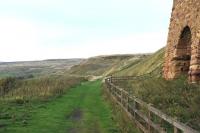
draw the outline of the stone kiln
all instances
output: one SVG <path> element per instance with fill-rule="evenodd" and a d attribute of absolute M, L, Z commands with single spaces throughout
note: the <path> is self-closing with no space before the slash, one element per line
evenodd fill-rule
<path fill-rule="evenodd" d="M 168 80 L 171 79 L 177 78 L 180 74 L 188 74 L 189 83 L 190 82 L 194 83 L 200 81 L 200 0 L 174 0 L 169 29 L 168 38 L 165 56 L 164 73 L 164 78 Z"/>

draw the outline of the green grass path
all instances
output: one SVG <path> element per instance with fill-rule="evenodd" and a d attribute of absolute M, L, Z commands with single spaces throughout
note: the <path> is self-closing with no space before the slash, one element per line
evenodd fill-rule
<path fill-rule="evenodd" d="M 101 95 L 101 81 L 95 81 L 93 82 L 87 82 L 83 83 L 79 86 L 72 88 L 65 94 L 63 96 L 52 101 L 44 104 L 42 107 L 33 109 L 32 111 L 30 120 L 28 120 L 28 125 L 24 126 L 20 126 L 15 124 L 7 128 L 6 132 L 11 133 L 117 133 L 119 132 L 115 122 L 112 119 L 112 115 L 111 108 L 108 103 L 105 102 Z"/>

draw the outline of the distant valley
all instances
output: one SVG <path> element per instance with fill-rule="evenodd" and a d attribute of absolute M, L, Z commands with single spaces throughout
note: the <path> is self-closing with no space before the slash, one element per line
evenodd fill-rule
<path fill-rule="evenodd" d="M 33 61 L 15 62 L 0 62 L 0 78 L 7 77 L 25 77 L 25 78 L 29 77 L 46 75 L 55 74 L 61 74 L 70 69 L 72 66 L 80 64 L 85 59 L 49 59 L 51 60 Z"/>

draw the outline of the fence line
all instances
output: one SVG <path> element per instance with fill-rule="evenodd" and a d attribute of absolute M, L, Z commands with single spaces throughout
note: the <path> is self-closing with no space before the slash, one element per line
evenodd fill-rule
<path fill-rule="evenodd" d="M 106 78 L 105 81 L 107 88 L 108 92 L 110 93 L 112 98 L 120 105 L 130 118 L 134 120 L 139 129 L 143 131 L 145 133 L 152 133 L 156 132 L 163 133 L 167 133 L 167 130 L 162 125 L 164 122 L 167 123 L 172 126 L 173 130 L 174 133 L 184 132 L 185 133 L 199 133 L 199 132 L 182 123 L 171 117 L 163 113 L 159 110 L 137 98 L 131 95 L 125 90 L 115 85 L 112 81 L 113 81 L 113 77 L 108 77 L 110 78 Z M 159 118 L 160 120 L 159 122 L 155 122 L 154 118 Z M 125 79 L 126 78 L 128 79 L 129 77 L 121 77 Z"/>

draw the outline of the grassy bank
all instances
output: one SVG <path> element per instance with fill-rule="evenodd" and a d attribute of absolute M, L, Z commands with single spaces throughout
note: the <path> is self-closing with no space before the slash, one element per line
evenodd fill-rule
<path fill-rule="evenodd" d="M 199 112 L 200 106 L 199 102 L 200 100 L 200 89 L 199 85 L 196 85 L 188 84 L 186 76 L 182 76 L 177 79 L 172 81 L 167 81 L 164 79 L 160 77 L 153 77 L 140 80 L 134 80 L 127 83 L 128 85 L 127 89 L 128 88 L 132 88 L 133 89 L 129 89 L 134 95 L 147 102 L 153 104 L 154 107 L 158 108 L 170 116 L 177 118 L 178 120 L 195 129 L 200 130 L 200 110 Z"/>
<path fill-rule="evenodd" d="M 130 67 L 115 74 L 117 76 L 124 76 L 131 75 L 133 76 L 147 74 L 143 78 L 129 81 L 117 82 L 123 88 L 127 88 L 128 91 L 134 95 L 147 102 L 153 104 L 153 106 L 161 110 L 165 113 L 175 118 L 189 126 L 195 129 L 200 130 L 200 110 L 199 112 L 200 106 L 200 88 L 198 84 L 188 84 L 187 76 L 183 74 L 176 79 L 169 81 L 165 80 L 162 76 L 162 72 L 164 57 L 164 48 L 154 54 L 142 60 L 138 63 Z M 146 73 L 152 72 L 150 75 Z"/>
<path fill-rule="evenodd" d="M 53 97 L 59 96 L 63 94 L 66 90 L 68 88 L 74 87 L 73 86 L 81 83 L 81 82 L 86 80 L 86 79 L 82 77 L 64 76 L 48 76 L 46 77 L 42 77 L 26 79 L 16 78 L 15 77 L 0 79 L 0 100 L 3 101 L 11 101 L 22 102 L 36 100 L 40 99 L 41 100 L 48 100 L 48 98 Z"/>

